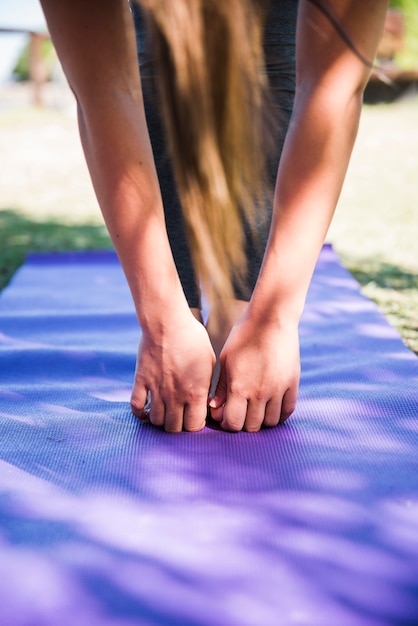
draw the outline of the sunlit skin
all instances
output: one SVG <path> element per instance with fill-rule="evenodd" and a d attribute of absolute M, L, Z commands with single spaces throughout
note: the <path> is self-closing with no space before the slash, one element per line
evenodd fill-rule
<path fill-rule="evenodd" d="M 134 34 L 128 3 L 120 0 L 41 0 L 51 35 L 77 102 L 81 138 L 93 184 L 107 226 L 130 287 L 142 333 L 131 400 L 133 414 L 171 432 L 200 430 L 205 424 L 216 351 L 219 355 L 220 379 L 210 403 L 211 415 L 227 431 L 257 431 L 263 426 L 273 427 L 287 419 L 296 406 L 300 372 L 298 327 L 311 277 L 340 193 L 358 127 L 363 92 L 370 70 L 346 44 L 323 14 L 307 0 L 300 0 L 297 33 L 297 85 L 294 111 L 277 176 L 271 232 L 260 276 L 249 304 L 231 300 L 221 326 L 216 328 L 209 317 L 207 330 L 200 321 L 200 311 L 189 309 L 176 271 L 166 232 L 162 202 L 143 107 Z M 366 58 L 373 59 L 382 31 L 388 2 L 384 0 L 329 0 L 323 4 L 332 8 L 353 43 Z M 150 411 L 144 409 L 149 391 L 151 396 Z"/>

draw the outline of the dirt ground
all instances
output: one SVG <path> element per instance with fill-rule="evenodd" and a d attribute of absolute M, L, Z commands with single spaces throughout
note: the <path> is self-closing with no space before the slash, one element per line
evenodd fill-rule
<path fill-rule="evenodd" d="M 43 93 L 45 107 L 36 109 L 31 105 L 32 93 L 30 85 L 22 84 L 0 85 L 0 154 L 2 154 L 2 166 L 0 170 L 0 209 L 14 209 L 28 213 L 34 218 L 55 217 L 69 223 L 89 221 L 98 222 L 102 220 L 93 191 L 81 147 L 77 126 L 75 101 L 66 84 L 47 84 Z"/>

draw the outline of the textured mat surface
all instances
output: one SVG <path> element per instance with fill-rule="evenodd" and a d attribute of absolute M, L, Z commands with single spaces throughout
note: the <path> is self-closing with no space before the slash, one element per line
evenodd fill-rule
<path fill-rule="evenodd" d="M 136 421 L 130 414 L 128 402 L 139 332 L 128 291 L 115 255 L 107 253 L 31 257 L 0 298 L 0 626 L 218 626 L 286 626 L 291 624 L 317 626 L 374 626 L 418 624 L 418 361 L 342 267 L 330 247 L 323 248 L 301 326 L 303 372 L 297 413 L 284 426 L 257 434 L 230 434 L 207 428 L 197 434 L 170 435 Z"/>

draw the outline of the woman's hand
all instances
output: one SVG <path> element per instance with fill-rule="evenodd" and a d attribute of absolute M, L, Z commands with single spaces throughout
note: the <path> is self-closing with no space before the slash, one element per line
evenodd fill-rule
<path fill-rule="evenodd" d="M 209 404 L 212 418 L 220 422 L 223 430 L 257 432 L 262 426 L 273 427 L 287 419 L 293 411 L 296 403 L 300 373 L 299 343 L 297 323 L 281 328 L 268 324 L 264 324 L 262 320 L 257 323 L 246 314 L 234 326 L 220 355 L 221 369 L 220 376 L 216 392 Z"/>
<path fill-rule="evenodd" d="M 197 431 L 203 428 L 206 422 L 208 397 L 215 356 L 207 333 L 203 325 L 191 313 L 182 320 L 168 323 L 158 336 L 156 333 L 143 333 L 139 347 L 134 385 L 131 398 L 132 413 L 140 419 L 149 421 L 154 425 L 164 427 L 167 432 Z M 147 403 L 148 392 L 150 396 Z"/>

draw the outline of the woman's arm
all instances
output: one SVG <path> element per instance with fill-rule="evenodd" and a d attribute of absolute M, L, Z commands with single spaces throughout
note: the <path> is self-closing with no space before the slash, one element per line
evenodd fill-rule
<path fill-rule="evenodd" d="M 128 281 L 143 334 L 139 351 L 132 400 L 132 411 L 140 417 L 144 416 L 143 410 L 149 390 L 152 398 L 150 421 L 171 431 L 199 429 L 205 424 L 207 399 L 214 358 L 213 352 L 205 329 L 192 315 L 187 305 L 173 260 L 166 232 L 162 202 L 143 107 L 133 27 L 128 2 L 121 0 L 41 0 L 53 41 L 70 84 L 77 100 L 80 132 L 84 150 L 96 194 L 108 228 Z"/>
<path fill-rule="evenodd" d="M 292 412 L 296 403 L 299 373 L 298 325 L 315 265 L 339 197 L 358 127 L 362 102 L 362 94 L 371 70 L 346 44 L 324 13 L 308 0 L 300 0 L 297 33 L 297 83 L 294 111 L 280 163 L 275 192 L 273 222 L 260 276 L 247 312 L 234 327 L 221 355 L 221 377 L 215 397 L 211 402 L 213 418 L 220 420 L 224 428 L 232 430 L 258 430 L 262 424 L 271 426 L 285 420 Z M 353 44 L 364 57 L 373 60 L 381 35 L 388 3 L 384 0 L 321 0 L 321 4 L 335 15 Z"/>

